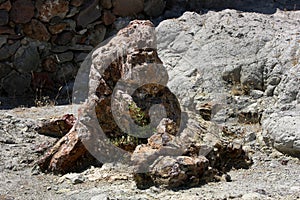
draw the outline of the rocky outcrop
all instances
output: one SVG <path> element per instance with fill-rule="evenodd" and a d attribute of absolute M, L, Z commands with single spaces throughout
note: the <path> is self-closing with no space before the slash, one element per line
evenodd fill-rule
<path fill-rule="evenodd" d="M 243 13 L 232 10 L 225 10 L 221 12 L 209 12 L 204 15 L 188 12 L 176 20 L 166 20 L 157 27 L 158 39 L 158 49 L 159 55 L 167 69 L 170 77 L 168 84 L 169 88 L 178 98 L 182 106 L 186 109 L 199 114 L 206 120 L 215 122 L 227 130 L 244 130 L 239 132 L 234 131 L 231 133 L 246 135 L 254 132 L 258 136 L 263 133 L 266 142 L 282 152 L 292 155 L 299 156 L 299 136 L 300 132 L 299 119 L 299 71 L 300 67 L 299 62 L 300 55 L 299 48 L 299 36 L 300 12 L 286 12 L 278 10 L 274 15 L 265 15 L 254 13 Z"/>

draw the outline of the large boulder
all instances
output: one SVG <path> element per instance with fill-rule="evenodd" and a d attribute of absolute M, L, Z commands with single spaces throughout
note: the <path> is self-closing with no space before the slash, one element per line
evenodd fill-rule
<path fill-rule="evenodd" d="M 266 140 L 270 142 L 275 148 L 284 153 L 292 155 L 300 158 L 300 115 L 299 117 L 300 109 L 293 111 L 285 111 L 273 113 L 270 117 L 265 120 L 263 124 L 266 135 Z"/>
<path fill-rule="evenodd" d="M 185 12 L 181 18 L 163 21 L 157 28 L 158 48 L 159 55 L 167 69 L 170 79 L 168 83 L 169 88 L 178 98 L 181 105 L 186 109 L 199 114 L 206 120 L 215 122 L 225 129 L 230 130 L 244 129 L 241 134 L 247 135 L 253 131 L 257 135 L 263 133 L 266 142 L 282 152 L 292 155 L 300 155 L 299 147 L 299 113 L 299 86 L 300 68 L 299 59 L 300 55 L 299 46 L 299 26 L 300 12 L 298 11 L 288 13 L 278 10 L 274 15 L 266 15 L 255 13 L 243 13 L 233 10 L 225 10 L 220 12 L 212 12 L 202 15 L 191 12 Z"/>

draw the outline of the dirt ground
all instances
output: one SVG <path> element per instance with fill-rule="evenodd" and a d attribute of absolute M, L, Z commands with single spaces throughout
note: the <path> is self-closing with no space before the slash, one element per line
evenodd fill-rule
<path fill-rule="evenodd" d="M 190 188 L 180 188 L 176 190 L 170 190 L 154 187 L 144 190 L 138 190 L 131 174 L 126 166 L 114 166 L 110 164 L 106 164 L 99 168 L 92 167 L 80 173 L 73 173 L 62 176 L 42 173 L 37 170 L 35 163 L 41 155 L 57 141 L 57 138 L 53 138 L 37 134 L 35 129 L 43 119 L 62 115 L 68 113 L 74 113 L 74 107 L 70 106 L 49 106 L 47 107 L 17 108 L 6 110 L 0 110 L 0 200 L 19 199 L 62 199 L 66 200 L 89 199 L 95 200 L 110 199 L 198 199 L 292 199 L 300 199 L 300 160 L 292 157 L 286 156 L 258 142 L 248 147 L 253 151 L 252 158 L 254 162 L 250 169 L 232 170 L 229 174 L 231 177 L 232 182 L 224 182 L 210 183 L 201 186 Z"/>

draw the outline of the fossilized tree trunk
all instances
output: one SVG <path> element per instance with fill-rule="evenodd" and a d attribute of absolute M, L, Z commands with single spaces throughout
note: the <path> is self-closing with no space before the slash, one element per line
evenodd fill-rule
<path fill-rule="evenodd" d="M 151 22 L 147 21 L 132 21 L 129 26 L 122 30 L 114 38 L 103 43 L 100 47 L 90 54 L 79 72 L 89 72 L 88 76 L 83 73 L 78 75 L 76 80 L 78 87 L 74 87 L 75 99 L 87 100 L 82 106 L 79 112 L 78 121 L 68 133 L 58 141 L 56 145 L 46 153 L 39 163 L 40 168 L 45 171 L 50 171 L 58 173 L 64 173 L 82 168 L 90 164 L 98 163 L 99 159 L 94 158 L 89 152 L 87 147 L 95 143 L 91 142 L 100 138 L 103 143 L 103 147 L 112 140 L 122 143 L 122 137 L 128 136 L 124 129 L 134 132 L 131 127 L 123 127 L 123 131 L 118 125 L 116 120 L 125 126 L 130 125 L 129 118 L 135 118 L 135 122 L 133 126 L 146 124 L 150 122 L 149 110 L 153 101 L 163 104 L 167 110 L 167 115 L 173 119 L 179 121 L 179 115 L 180 107 L 176 99 L 167 88 L 163 87 L 168 81 L 167 73 L 158 57 L 156 50 L 155 31 Z M 96 135 L 97 131 L 93 131 L 93 126 L 100 126 L 105 135 Z M 123 148 L 129 148 L 132 152 L 138 143 L 123 145 Z M 102 154 L 101 150 L 91 150 L 96 154 Z M 117 83 L 119 83 L 115 96 L 113 93 Z M 122 98 L 122 100 L 117 100 L 112 103 L 112 98 Z M 113 155 L 114 148 L 108 149 L 112 152 L 107 157 Z M 115 113 L 113 116 L 112 105 L 114 103 Z M 84 120 L 85 117 L 98 121 Z M 142 94 L 147 95 L 147 97 L 138 97 Z M 137 86 L 137 92 L 131 89 Z M 169 104 L 172 100 L 176 103 Z M 84 130 L 81 134 L 77 131 Z M 89 85 L 84 84 L 88 80 Z M 160 120 L 157 120 L 156 124 L 157 126 Z M 151 83 L 143 86 L 146 82 Z M 84 139 L 87 143 L 82 143 Z M 80 85 L 82 82 L 84 86 Z"/>

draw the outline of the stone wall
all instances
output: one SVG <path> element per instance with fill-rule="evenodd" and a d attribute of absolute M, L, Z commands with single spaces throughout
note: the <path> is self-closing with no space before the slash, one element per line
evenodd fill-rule
<path fill-rule="evenodd" d="M 82 0 L 39 0 L 35 1 L 27 0 L 0 0 L 0 97 L 11 97 L 15 98 L 24 97 L 29 97 L 34 100 L 40 99 L 47 95 L 51 98 L 65 98 L 71 95 L 72 81 L 75 77 L 81 63 L 89 52 L 104 39 L 127 24 L 131 19 L 138 18 L 154 18 L 162 14 L 165 8 L 166 2 L 162 0 L 90 0 L 86 1 Z"/>

